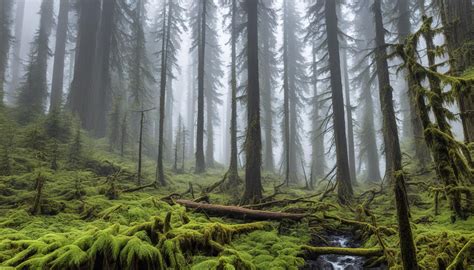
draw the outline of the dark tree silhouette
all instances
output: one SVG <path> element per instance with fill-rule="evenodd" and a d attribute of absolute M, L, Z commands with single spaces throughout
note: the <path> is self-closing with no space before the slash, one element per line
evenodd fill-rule
<path fill-rule="evenodd" d="M 60 4 L 57 27 L 56 34 L 56 41 L 54 61 L 52 83 L 51 89 L 50 112 L 54 110 L 58 110 L 62 103 L 63 87 L 64 71 L 65 53 L 67 38 L 68 23 L 69 7 L 69 0 L 62 0 Z"/>
<path fill-rule="evenodd" d="M 373 10 L 374 14 L 375 30 L 376 35 L 375 40 L 376 47 L 375 51 L 377 74 L 379 85 L 380 100 L 383 120 L 383 129 L 387 167 L 386 176 L 389 177 L 391 184 L 394 188 L 396 206 L 397 210 L 398 228 L 400 243 L 400 250 L 402 257 L 403 269 L 418 269 L 418 265 L 416 257 L 416 250 L 410 225 L 410 215 L 405 183 L 405 177 L 402 168 L 402 157 L 398 135 L 398 131 L 393 102 L 393 90 L 390 84 L 389 72 L 388 69 L 384 27 L 381 6 L 382 0 L 374 0 Z"/>
<path fill-rule="evenodd" d="M 36 34 L 32 45 L 28 64 L 26 68 L 26 74 L 20 90 L 17 103 L 18 106 L 19 122 L 26 123 L 43 114 L 45 110 L 45 104 L 48 92 L 47 87 L 47 67 L 49 55 L 49 39 L 52 29 L 54 21 L 53 6 L 53 0 L 43 0 L 40 9 L 40 21 L 39 28 Z"/>
<path fill-rule="evenodd" d="M 3 107 L 3 102 L 5 94 L 4 90 L 6 73 L 8 61 L 8 57 L 11 43 L 12 39 L 11 32 L 12 18 L 12 14 L 13 0 L 5 0 L 0 3 L 0 107 Z"/>
<path fill-rule="evenodd" d="M 245 7 L 247 14 L 247 46 L 248 78 L 247 101 L 247 119 L 248 123 L 245 149 L 246 147 L 245 184 L 245 190 L 242 199 L 242 203 L 252 203 L 260 200 L 262 196 L 261 171 L 261 139 L 260 116 L 260 101 L 258 59 L 258 1 L 250 0 L 246 0 Z"/>
<path fill-rule="evenodd" d="M 8 92 L 6 97 L 8 101 L 14 102 L 14 94 L 18 87 L 20 78 L 21 59 L 22 39 L 25 5 L 25 0 L 17 0 L 16 3 L 15 21 L 14 38 L 15 45 L 13 49 L 12 61 L 11 66 L 11 79 Z M 3 5 L 9 2 L 8 1 L 4 1 Z M 2 18 L 7 18 L 6 16 L 2 16 Z M 4 40 L 3 38 L 0 40 Z"/>

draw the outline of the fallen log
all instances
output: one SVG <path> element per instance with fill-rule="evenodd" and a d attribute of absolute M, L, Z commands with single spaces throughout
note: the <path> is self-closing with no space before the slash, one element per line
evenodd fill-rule
<path fill-rule="evenodd" d="M 305 256 L 316 256 L 333 254 L 334 255 L 341 255 L 356 256 L 367 257 L 382 256 L 384 251 L 380 248 L 356 248 L 334 247 L 316 247 L 304 245 L 300 248 L 305 254 Z"/>
<path fill-rule="evenodd" d="M 285 206 L 290 204 L 299 203 L 299 202 L 316 204 L 318 202 L 314 201 L 308 199 L 319 196 L 322 193 L 318 193 L 313 195 L 302 197 L 294 199 L 287 199 L 270 201 L 262 203 L 246 205 L 242 206 L 243 208 L 256 209 L 260 209 L 268 207 L 279 206 Z"/>
<path fill-rule="evenodd" d="M 220 216 L 225 216 L 238 219 L 247 220 L 281 220 L 286 219 L 298 221 L 309 215 L 304 214 L 300 214 L 277 212 L 257 210 L 249 209 L 241 207 L 235 206 L 229 206 L 212 204 L 208 204 L 200 203 L 188 200 L 176 200 L 175 202 L 186 207 L 186 208 L 195 209 L 209 215 Z"/>

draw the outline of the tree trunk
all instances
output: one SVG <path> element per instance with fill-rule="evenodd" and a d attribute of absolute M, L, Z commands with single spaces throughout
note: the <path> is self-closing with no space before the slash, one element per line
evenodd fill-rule
<path fill-rule="evenodd" d="M 158 146 L 157 168 L 156 171 L 156 182 L 162 185 L 166 185 L 164 173 L 163 163 L 164 135 L 165 106 L 166 98 L 166 81 L 168 77 L 167 71 L 168 49 L 169 41 L 168 41 L 170 33 L 171 25 L 169 22 L 171 17 L 171 4 L 165 2 L 163 7 L 165 10 L 164 14 L 166 17 L 166 10 L 168 6 L 168 13 L 167 20 L 165 17 L 163 20 L 163 32 L 161 54 L 161 65 L 160 84 L 159 117 L 159 123 Z"/>
<path fill-rule="evenodd" d="M 89 130 L 93 130 L 93 123 L 90 118 L 90 114 L 93 110 L 93 104 L 90 99 L 93 95 L 92 91 L 93 67 L 95 59 L 96 38 L 96 34 L 98 27 L 100 15 L 100 0 L 84 0 L 79 2 L 80 15 L 78 25 L 78 36 L 76 48 L 76 59 L 74 69 L 74 76 L 68 101 L 70 109 L 73 113 L 78 115 L 83 128 Z"/>
<path fill-rule="evenodd" d="M 232 7 L 231 47 L 231 108 L 230 131 L 230 142 L 231 146 L 230 157 L 230 161 L 229 168 L 227 173 L 228 181 L 228 187 L 235 187 L 239 180 L 238 171 L 238 163 L 237 134 L 237 70 L 236 53 L 237 35 L 236 31 L 237 21 L 237 0 L 232 0 Z"/>
<path fill-rule="evenodd" d="M 431 160 L 429 150 L 424 139 L 423 128 L 420 117 L 416 112 L 414 91 L 409 90 L 409 88 L 413 87 L 413 81 L 408 78 L 406 87 L 407 91 L 404 91 L 403 95 L 407 94 L 408 96 L 406 99 L 408 103 L 409 115 L 411 124 L 410 124 L 412 135 L 415 151 L 415 157 L 419 164 L 422 169 L 426 168 Z M 408 0 L 399 0 L 398 4 L 399 12 L 398 28 L 399 32 L 399 42 L 403 43 L 406 38 L 407 38 L 411 31 L 410 15 L 409 4 Z"/>
<path fill-rule="evenodd" d="M 169 73 L 166 86 L 166 90 L 165 113 L 166 116 L 164 120 L 164 128 L 163 132 L 164 140 L 164 152 L 163 156 L 164 160 L 172 161 L 173 131 L 173 105 L 174 101 L 173 92 L 173 77 Z M 166 63 L 168 67 L 171 68 L 170 64 Z M 169 61 L 170 59 L 166 60 Z"/>
<path fill-rule="evenodd" d="M 93 103 L 94 101 L 94 114 L 93 118 L 94 126 L 94 134 L 98 137 L 103 137 L 106 135 L 107 125 L 107 117 L 111 96 L 111 83 L 110 66 L 111 50 L 113 39 L 114 23 L 115 17 L 116 1 L 103 1 L 99 30 L 96 48 L 94 80 L 93 90 L 94 94 Z"/>
<path fill-rule="evenodd" d="M 143 137 L 143 133 L 144 115 L 145 111 L 141 111 L 140 114 L 140 119 L 139 138 L 138 155 L 138 159 L 137 178 L 137 185 L 139 186 L 141 185 L 141 181 L 142 163 L 142 157 Z"/>
<path fill-rule="evenodd" d="M 188 88 L 187 113 L 187 126 L 189 146 L 188 149 L 188 157 L 191 158 L 194 154 L 195 120 L 196 99 L 195 92 L 195 73 L 196 67 L 195 62 L 194 59 L 189 67 L 188 74 L 190 75 L 189 82 L 192 82 Z"/>
<path fill-rule="evenodd" d="M 368 181 L 373 182 L 377 182 L 381 180 L 379 164 L 379 158 L 376 138 L 376 134 L 374 120 L 374 103 L 372 95 L 371 86 L 369 82 L 370 78 L 369 74 L 367 73 L 364 78 L 362 83 L 363 85 L 363 96 L 364 102 L 363 131 L 361 135 L 364 145 L 367 158 L 366 157 L 367 175 Z"/>
<path fill-rule="evenodd" d="M 283 82 L 283 133 L 284 143 L 285 181 L 286 185 L 288 186 L 290 182 L 290 144 L 290 112 L 289 89 L 288 54 L 288 33 L 286 15 L 286 11 L 287 1 L 285 0 L 283 6 L 284 6 L 284 10 L 283 35 L 283 77 L 284 75 Z"/>
<path fill-rule="evenodd" d="M 274 62 L 272 47 L 276 44 L 272 44 L 272 38 L 274 34 L 271 28 L 273 22 L 271 17 L 266 12 L 262 12 L 259 18 L 261 22 L 259 26 L 260 46 L 260 54 L 262 58 L 260 62 L 259 61 L 261 74 L 260 78 L 261 86 L 261 93 L 262 119 L 263 123 L 262 124 L 264 134 L 263 167 L 264 170 L 272 173 L 275 169 L 273 153 L 273 110 L 272 106 L 273 88 L 272 90 Z M 262 1 L 261 4 L 266 5 L 270 5 L 272 0 Z M 265 8 L 269 9 L 270 7 L 266 6 Z"/>
<path fill-rule="evenodd" d="M 440 11 L 449 52 L 452 61 L 451 70 L 454 75 L 460 75 L 470 67 L 474 66 L 474 53 L 469 42 L 472 43 L 474 38 L 474 31 L 472 30 L 474 26 L 472 13 L 473 8 L 471 0 L 459 0 L 455 1 L 449 0 L 440 0 Z M 471 85 L 471 91 L 464 91 L 459 95 L 458 100 L 465 139 L 466 142 L 474 142 L 474 92 Z"/>
<path fill-rule="evenodd" d="M 4 87 L 5 83 L 6 73 L 8 62 L 8 57 L 10 48 L 11 38 L 11 16 L 13 4 L 12 0 L 3 0 L 0 4 L 0 109 L 4 104 Z"/>
<path fill-rule="evenodd" d="M 345 127 L 343 92 L 341 78 L 339 47 L 338 34 L 339 30 L 338 27 L 336 11 L 336 0 L 325 0 L 325 8 L 326 30 L 329 56 L 330 74 L 330 79 L 332 95 L 334 133 L 336 148 L 336 161 L 337 167 L 336 178 L 338 190 L 337 190 L 339 202 L 345 204 L 352 200 L 353 194 L 350 178 L 350 173 L 347 152 L 348 154 Z"/>
<path fill-rule="evenodd" d="M 24 15 L 25 5 L 25 0 L 17 0 L 16 4 L 15 27 L 14 38 L 15 45 L 13 49 L 13 56 L 12 60 L 11 73 L 12 77 L 9 89 L 7 96 L 7 101 L 13 102 L 15 93 L 19 85 L 20 72 L 21 62 L 22 35 L 23 31 Z"/>
<path fill-rule="evenodd" d="M 204 63 L 205 49 L 206 19 L 206 14 L 207 0 L 200 0 L 201 9 L 200 22 L 199 38 L 198 47 L 198 93 L 197 120 L 196 143 L 196 156 L 195 173 L 201 173 L 205 172 L 206 168 L 205 160 L 204 155 Z"/>
<path fill-rule="evenodd" d="M 324 157 L 325 153 L 324 140 L 324 133 L 322 132 L 321 109 L 321 103 L 319 99 L 318 87 L 318 83 L 317 54 L 316 47 L 313 42 L 312 53 L 312 74 L 313 78 L 311 83 L 313 87 L 312 112 L 312 132 L 311 136 L 312 142 L 312 155 L 310 179 L 310 187 L 311 189 L 315 188 L 314 184 L 316 183 L 317 178 L 320 178 L 324 176 L 326 166 Z"/>
<path fill-rule="evenodd" d="M 357 185 L 356 168 L 355 155 L 354 134 L 353 129 L 354 123 L 353 125 L 352 108 L 350 98 L 350 87 L 347 58 L 347 54 L 346 49 L 343 49 L 341 58 L 342 64 L 342 71 L 344 75 L 344 91 L 345 103 L 347 126 L 348 148 L 348 157 L 351 182 L 353 185 Z"/>
<path fill-rule="evenodd" d="M 211 89 L 210 90 L 210 86 L 207 90 L 208 93 L 205 95 L 206 101 L 205 105 L 206 113 L 206 140 L 207 138 L 206 147 L 206 153 L 205 155 L 206 165 L 209 169 L 214 167 L 214 131 L 213 120 L 215 116 L 213 113 L 212 98 L 212 93 L 209 93 Z"/>
<path fill-rule="evenodd" d="M 68 19 L 69 9 L 69 0 L 62 0 L 60 4 L 57 27 L 56 36 L 56 41 L 54 61 L 52 83 L 51 91 L 50 112 L 60 109 L 62 102 L 63 89 L 64 69 L 65 50 L 67 41 Z"/>
<path fill-rule="evenodd" d="M 457 186 L 460 174 L 454 161 L 448 158 L 453 156 L 450 152 L 454 151 L 444 144 L 439 142 L 433 141 L 431 144 L 436 153 L 434 153 L 438 175 L 446 186 Z M 451 137 L 454 137 L 451 131 L 451 127 L 447 120 L 445 109 L 443 106 L 443 93 L 441 83 L 437 77 L 428 75 L 428 80 L 432 93 L 430 100 L 432 107 L 432 111 L 436 120 L 439 130 Z M 427 48 L 427 52 L 428 64 L 432 72 L 437 72 L 436 63 L 435 45 L 433 41 L 434 35 L 430 30 L 423 33 Z M 462 210 L 461 199 L 461 194 L 458 192 L 451 192 L 449 195 L 451 207 L 455 214 L 462 218 L 466 217 Z M 423 113 L 425 120 L 425 129 L 430 128 L 430 122 L 426 111 Z M 420 108 L 427 108 L 422 104 L 420 104 Z"/>
<path fill-rule="evenodd" d="M 398 227 L 400 242 L 400 250 L 404 269 L 411 269 L 416 270 L 418 267 L 416 256 L 416 249 L 413 240 L 412 232 L 410 227 L 409 208 L 406 191 L 404 175 L 402 169 L 401 152 L 399 142 L 397 126 L 393 102 L 392 89 L 390 85 L 390 80 L 388 70 L 385 36 L 381 7 L 381 0 L 375 0 L 373 8 L 376 33 L 375 43 L 376 41 L 376 58 L 377 76 L 379 83 L 380 99 L 383 118 L 383 128 L 387 162 L 390 162 L 390 169 L 386 172 L 390 178 L 394 188 L 395 198 L 397 211 Z"/>
<path fill-rule="evenodd" d="M 253 203 L 260 200 L 262 196 L 261 171 L 261 139 L 260 112 L 259 108 L 260 104 L 259 78 L 258 63 L 258 5 L 257 1 L 251 0 L 246 0 L 247 10 L 247 47 L 248 79 L 247 102 L 247 121 L 248 123 L 246 139 L 246 163 L 245 168 L 246 172 L 245 179 L 245 189 L 242 200 L 243 203 Z"/>

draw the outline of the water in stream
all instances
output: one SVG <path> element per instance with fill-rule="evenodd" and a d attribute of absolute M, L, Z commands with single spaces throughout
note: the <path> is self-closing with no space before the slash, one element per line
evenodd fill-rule
<path fill-rule="evenodd" d="M 363 257 L 353 256 L 329 255 L 323 255 L 325 256 L 320 256 L 315 260 L 311 260 L 307 261 L 305 266 L 301 269 L 308 270 L 358 270 L 369 269 L 363 267 L 365 260 Z M 331 246 L 346 247 L 353 247 L 357 246 L 351 243 L 351 237 L 346 235 L 334 235 L 329 238 L 329 243 Z M 387 269 L 384 267 L 379 267 L 375 268 L 370 268 L 370 270 L 382 270 Z"/>

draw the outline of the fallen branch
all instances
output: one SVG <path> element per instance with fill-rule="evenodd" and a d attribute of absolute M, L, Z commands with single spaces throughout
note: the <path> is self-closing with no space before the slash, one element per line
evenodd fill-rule
<path fill-rule="evenodd" d="M 274 193 L 268 196 L 261 199 L 260 202 L 263 203 L 273 200 L 273 198 L 280 194 L 283 194 L 280 189 L 285 183 L 285 182 L 282 183 L 276 186 L 274 186 Z"/>
<path fill-rule="evenodd" d="M 311 203 L 317 203 L 317 202 L 309 200 L 311 198 L 319 196 L 322 193 L 319 193 L 309 196 L 292 199 L 288 199 L 278 200 L 271 201 L 257 204 L 246 205 L 242 206 L 243 208 L 256 209 L 260 209 L 268 207 L 277 206 L 285 206 L 291 204 L 300 202 Z"/>
<path fill-rule="evenodd" d="M 276 212 L 266 211 L 249 209 L 241 207 L 235 206 L 230 206 L 211 204 L 205 204 L 191 201 L 187 200 L 176 200 L 175 202 L 184 206 L 187 208 L 194 209 L 198 210 L 210 215 L 219 216 L 226 216 L 238 219 L 247 220 L 281 220 L 286 219 L 298 221 L 302 219 L 308 215 L 304 214 L 299 214 Z"/>
<path fill-rule="evenodd" d="M 470 256 L 469 253 L 469 252 L 474 246 L 474 239 L 470 239 L 459 252 L 456 256 L 452 263 L 445 269 L 449 270 L 453 270 L 468 257 L 466 256 Z"/>
<path fill-rule="evenodd" d="M 328 214 L 324 214 L 324 218 L 336 220 L 342 223 L 342 224 L 351 225 L 357 226 L 365 228 L 371 232 L 372 233 L 376 233 L 380 231 L 381 232 L 388 236 L 393 235 L 397 233 L 394 229 L 386 227 L 380 226 L 375 226 L 369 223 L 358 221 L 342 218 L 337 216 L 333 216 Z"/>
<path fill-rule="evenodd" d="M 382 256 L 384 251 L 380 248 L 356 248 L 334 247 L 316 247 L 304 245 L 300 248 L 305 253 L 305 255 L 309 257 L 314 256 L 327 255 L 331 254 L 335 255 L 339 255 L 358 256 L 365 257 Z"/>
<path fill-rule="evenodd" d="M 143 185 L 131 188 L 125 189 L 120 192 L 124 193 L 133 192 L 141 190 L 147 188 L 152 187 L 156 187 L 156 182 L 152 182 L 152 183 L 145 185 Z"/>
<path fill-rule="evenodd" d="M 220 181 L 216 182 L 210 186 L 206 187 L 202 189 L 201 194 L 206 194 L 210 193 L 220 186 L 225 182 L 227 178 L 228 172 L 226 172 L 223 177 Z"/>

